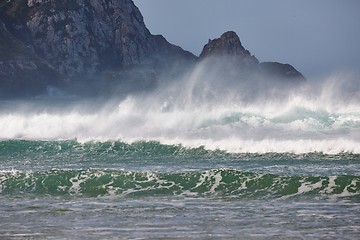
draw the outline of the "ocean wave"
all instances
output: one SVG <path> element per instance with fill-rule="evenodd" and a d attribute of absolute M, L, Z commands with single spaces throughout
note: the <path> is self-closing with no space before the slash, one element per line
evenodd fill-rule
<path fill-rule="evenodd" d="M 360 87 L 358 78 L 334 77 L 321 82 L 310 83 L 286 89 L 276 85 L 268 89 L 264 86 L 253 86 L 251 82 L 234 88 L 220 85 L 217 79 L 206 81 L 200 77 L 190 77 L 182 84 L 174 83 L 148 93 L 141 93 L 127 96 L 122 99 L 94 100 L 65 103 L 61 102 L 49 102 L 45 100 L 0 102 L 0 140 L 43 140 L 47 141 L 76 139 L 80 142 L 119 141 L 130 143 L 141 141 L 155 141 L 170 145 L 180 144 L 189 148 L 196 148 L 203 146 L 209 150 L 220 150 L 235 153 L 252 153 L 287 152 L 299 154 L 313 152 L 320 152 L 328 154 L 336 154 L 344 152 L 360 154 L 360 124 L 359 97 Z M 206 86 L 211 82 L 215 83 L 216 87 Z M 243 98 L 250 94 L 251 99 Z"/>
<path fill-rule="evenodd" d="M 304 156 L 309 159 L 338 159 L 347 160 L 358 159 L 360 155 L 351 151 L 345 151 L 345 146 L 349 147 L 350 144 L 344 140 L 340 143 L 336 141 L 328 141 L 328 144 L 332 144 L 335 149 L 332 154 L 327 154 L 332 149 L 325 143 L 323 143 L 324 151 L 319 151 L 319 145 L 312 141 L 306 142 L 305 140 L 299 141 L 264 141 L 260 142 L 250 141 L 246 143 L 248 147 L 246 151 L 238 146 L 235 139 L 228 139 L 229 147 L 230 151 L 225 151 L 218 148 L 225 142 L 218 144 L 209 140 L 205 145 L 203 141 L 194 141 L 186 146 L 180 143 L 181 141 L 174 140 L 167 144 L 164 144 L 158 141 L 147 141 L 145 140 L 130 142 L 116 140 L 112 141 L 83 141 L 74 140 L 46 141 L 24 140 L 6 140 L 0 141 L 0 159 L 50 159 L 58 157 L 62 159 L 71 158 L 77 159 L 81 158 L 88 159 L 105 159 L 115 157 L 120 159 L 135 158 L 159 158 L 176 157 L 196 159 L 196 158 L 209 159 L 222 159 L 226 158 L 231 159 L 257 159 L 262 158 L 267 159 L 282 158 L 293 159 L 300 159 Z M 303 153 L 299 153 L 291 151 L 292 145 L 298 145 L 298 148 L 309 148 Z M 280 147 L 286 151 L 282 152 L 277 151 Z M 246 144 L 242 142 L 242 147 Z M 256 145 L 261 143 L 261 147 Z"/>
<path fill-rule="evenodd" d="M 163 173 L 159 172 L 137 172 L 121 170 L 89 169 L 82 170 L 54 170 L 34 172 L 30 171 L 0 171 L 0 192 L 2 196 L 11 195 L 26 194 L 59 196 L 64 195 L 83 197 L 113 196 L 126 197 L 188 196 L 195 197 L 217 197 L 251 199 L 281 199 L 305 197 L 318 198 L 345 198 L 359 202 L 360 190 L 360 176 L 284 176 L 272 174 L 261 174 L 230 169 L 215 169 L 204 171 Z"/>

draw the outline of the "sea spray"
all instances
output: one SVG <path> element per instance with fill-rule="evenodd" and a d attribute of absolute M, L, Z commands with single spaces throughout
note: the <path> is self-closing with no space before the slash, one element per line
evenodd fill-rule
<path fill-rule="evenodd" d="M 194 148 L 201 146 L 211 150 L 219 149 L 230 152 L 243 153 L 290 152 L 295 153 L 320 152 L 334 154 L 343 152 L 360 153 L 360 124 L 359 99 L 360 85 L 355 76 L 332 76 L 322 81 L 310 81 L 295 85 L 282 87 L 281 82 L 270 80 L 265 86 L 249 80 L 237 82 L 231 81 L 230 86 L 220 85 L 221 77 L 216 72 L 207 76 L 201 65 L 181 81 L 173 81 L 163 85 L 154 91 L 132 95 L 125 98 L 94 102 L 94 100 L 69 101 L 63 104 L 49 104 L 44 100 L 2 102 L 0 113 L 0 139 L 51 140 L 59 140 L 76 139 L 81 142 L 94 141 L 120 140 L 129 143 L 140 141 L 158 141 L 164 144 L 179 144 Z M 251 100 L 242 98 L 248 93 L 248 88 L 255 89 L 252 93 Z M 347 95 L 349 88 L 353 95 Z M 265 87 L 274 84 L 270 89 Z"/>

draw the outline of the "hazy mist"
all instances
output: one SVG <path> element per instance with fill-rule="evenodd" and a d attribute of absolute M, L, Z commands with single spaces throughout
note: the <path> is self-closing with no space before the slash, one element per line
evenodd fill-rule
<path fill-rule="evenodd" d="M 360 2 L 356 0 L 342 1 L 335 0 L 303 1 L 292 1 L 285 0 L 265 1 L 257 0 L 253 1 L 235 0 L 218 1 L 214 0 L 177 0 L 173 1 L 163 0 L 134 0 L 142 13 L 147 26 L 153 34 L 163 34 L 169 41 L 197 54 L 201 51 L 203 46 L 209 38 L 213 39 L 221 35 L 224 31 L 232 30 L 237 32 L 244 46 L 261 61 L 277 61 L 291 64 L 306 76 L 311 77 L 328 74 L 340 71 L 360 71 L 360 50 L 359 46 L 360 38 Z"/>

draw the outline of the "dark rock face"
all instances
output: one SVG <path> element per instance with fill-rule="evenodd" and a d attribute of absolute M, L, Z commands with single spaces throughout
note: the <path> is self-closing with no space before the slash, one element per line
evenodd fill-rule
<path fill-rule="evenodd" d="M 135 64 L 160 64 L 169 63 L 165 59 L 169 57 L 181 60 L 195 58 L 192 54 L 167 42 L 163 37 L 151 35 L 144 23 L 141 13 L 131 0 L 13 0 L 1 5 L 1 15 L 9 30 L 20 40 L 33 48 L 37 55 L 47 61 L 64 76 L 71 79 L 91 77 L 95 74 L 106 69 L 114 69 Z"/>
<path fill-rule="evenodd" d="M 200 59 L 203 59 L 211 57 L 217 58 L 220 57 L 235 58 L 235 60 L 240 61 L 243 65 L 248 66 L 252 66 L 258 64 L 259 62 L 256 57 L 252 56 L 249 51 L 245 49 L 242 45 L 240 40 L 237 34 L 232 31 L 223 33 L 219 38 L 213 40 L 209 40 L 209 41 L 204 47 L 200 55 Z"/>
<path fill-rule="evenodd" d="M 45 61 L 36 56 L 36 54 L 29 48 L 25 46 L 22 42 L 17 40 L 6 28 L 3 22 L 0 19 L 0 98 L 17 97 L 23 97 L 37 95 L 46 92 L 46 87 L 61 85 L 61 79 L 59 74 Z"/>
<path fill-rule="evenodd" d="M 292 66 L 289 64 L 284 64 L 276 62 L 262 62 L 264 63 L 260 63 L 259 68 L 260 72 L 265 76 L 282 79 L 297 80 L 302 81 L 300 80 L 305 80 L 305 77 Z"/>
<path fill-rule="evenodd" d="M 97 93 L 106 94 L 149 89 L 159 83 L 159 79 L 165 75 L 164 79 L 171 79 L 170 73 L 180 75 L 185 73 L 198 63 L 207 62 L 209 71 L 213 70 L 213 66 L 221 66 L 218 74 L 226 73 L 230 79 L 236 81 L 247 77 L 252 78 L 257 75 L 267 75 L 275 78 L 292 79 L 299 79 L 304 77 L 289 64 L 271 63 L 261 63 L 244 48 L 235 32 L 226 32 L 220 38 L 211 40 L 205 45 L 199 58 L 177 46 L 170 44 L 162 35 L 152 35 L 145 25 L 141 13 L 131 0 L 12 0 L 0 2 L 0 98 L 34 96 L 45 93 L 49 87 L 58 87 L 72 94 L 79 94 L 83 91 L 90 95 Z"/>
<path fill-rule="evenodd" d="M 212 64 L 222 65 L 225 74 L 232 68 L 238 68 L 239 71 L 236 75 L 241 75 L 245 72 L 249 78 L 251 75 L 256 75 L 263 78 L 274 78 L 279 80 L 290 79 L 305 80 L 304 76 L 292 66 L 288 64 L 284 64 L 276 62 L 267 62 L 259 63 L 258 59 L 242 46 L 241 42 L 237 34 L 232 31 L 223 33 L 219 38 L 209 41 L 204 47 L 200 55 L 200 60 L 212 59 Z M 229 69 L 225 69 L 229 64 L 223 64 L 225 58 L 230 63 Z"/>

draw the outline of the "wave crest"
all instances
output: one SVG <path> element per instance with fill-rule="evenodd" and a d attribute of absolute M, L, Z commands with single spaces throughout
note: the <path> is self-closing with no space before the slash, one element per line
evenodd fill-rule
<path fill-rule="evenodd" d="M 4 195 L 29 194 L 42 195 L 46 194 L 55 195 L 67 195 L 87 197 L 109 196 L 113 195 L 123 197 L 152 196 L 170 196 L 174 195 L 228 197 L 258 199 L 274 199 L 295 198 L 304 196 L 333 198 L 340 197 L 358 200 L 360 193 L 360 176 L 283 176 L 271 174 L 261 174 L 229 169 L 216 169 L 199 172 L 164 173 L 156 172 L 134 172 L 119 170 L 105 170 L 89 169 L 87 170 L 55 170 L 39 172 L 28 172 L 16 171 L 0 172 L 0 192 Z"/>
<path fill-rule="evenodd" d="M 307 83 L 284 88 L 279 82 L 258 86 L 250 81 L 233 82 L 228 86 L 223 86 L 218 78 L 202 79 L 204 73 L 199 69 L 191 74 L 183 81 L 178 82 L 174 81 L 151 92 L 132 95 L 120 100 L 113 100 L 100 103 L 94 101 L 68 104 L 58 106 L 41 102 L 11 102 L 1 103 L 0 120 L 0 139 L 53 140 L 76 139 L 80 142 L 118 140 L 130 143 L 138 141 L 158 141 L 164 144 L 182 144 L 183 146 L 195 148 L 202 146 L 211 150 L 218 149 L 230 152 L 256 153 L 277 152 L 291 152 L 296 153 L 319 152 L 334 154 L 345 152 L 360 154 L 360 85 L 358 79 L 345 76 L 334 76 L 323 82 Z M 243 98 L 247 93 L 252 98 Z"/>

